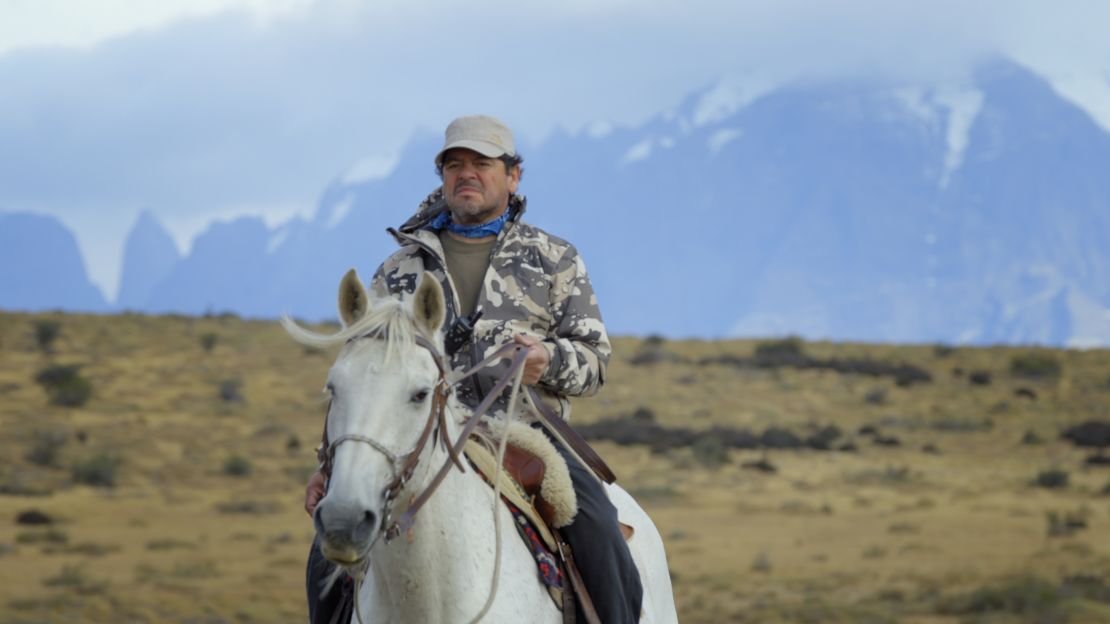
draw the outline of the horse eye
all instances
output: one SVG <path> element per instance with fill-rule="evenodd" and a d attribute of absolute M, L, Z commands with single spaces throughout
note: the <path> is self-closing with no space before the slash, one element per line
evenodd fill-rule
<path fill-rule="evenodd" d="M 416 403 L 422 403 L 427 397 L 429 393 L 429 389 L 422 389 L 417 391 L 413 394 L 411 398 L 411 402 Z"/>

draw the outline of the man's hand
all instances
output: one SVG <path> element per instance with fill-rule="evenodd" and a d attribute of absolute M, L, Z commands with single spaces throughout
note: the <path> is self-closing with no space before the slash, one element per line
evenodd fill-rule
<path fill-rule="evenodd" d="M 528 348 L 528 352 L 525 360 L 522 381 L 523 385 L 535 385 L 546 371 L 550 360 L 548 353 L 539 339 L 525 334 L 515 334 L 514 343 Z"/>
<path fill-rule="evenodd" d="M 326 491 L 325 485 L 326 479 L 322 472 L 317 470 L 310 478 L 306 488 L 305 503 L 304 507 L 309 516 L 313 516 L 315 508 L 320 500 L 324 495 Z"/>

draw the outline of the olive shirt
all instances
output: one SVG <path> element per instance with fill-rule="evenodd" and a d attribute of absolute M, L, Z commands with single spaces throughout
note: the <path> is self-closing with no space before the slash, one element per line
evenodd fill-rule
<path fill-rule="evenodd" d="M 490 262 L 490 254 L 496 241 L 494 236 L 483 242 L 465 242 L 451 236 L 446 229 L 439 231 L 439 239 L 443 249 L 448 271 L 459 295 L 461 316 L 470 316 L 476 308 L 486 272 Z"/>

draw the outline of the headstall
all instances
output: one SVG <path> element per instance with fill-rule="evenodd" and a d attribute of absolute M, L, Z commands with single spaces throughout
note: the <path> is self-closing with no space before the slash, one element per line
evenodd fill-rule
<path fill-rule="evenodd" d="M 444 360 L 433 343 L 422 336 L 417 335 L 416 343 L 430 352 L 438 369 L 438 376 L 428 417 L 423 430 L 414 448 L 406 454 L 399 456 L 371 437 L 358 434 L 344 434 L 319 449 L 318 454 L 324 473 L 330 478 L 332 463 L 336 449 L 341 443 L 349 441 L 366 443 L 390 461 L 393 477 L 382 493 L 385 505 L 380 528 L 387 542 L 409 531 L 413 525 L 416 514 L 433 494 L 453 465 L 464 471 L 460 457 L 463 447 L 479 422 L 497 398 L 516 377 L 527 356 L 527 348 L 512 343 L 505 345 L 465 372 L 453 382 L 448 382 Z M 510 366 L 474 411 L 453 443 L 449 440 L 446 424 L 445 408 L 452 387 L 493 362 L 511 356 Z M 426 445 L 432 437 L 437 437 L 449 455 L 431 481 L 412 501 L 397 521 L 392 520 L 392 505 L 413 475 Z M 387 338 L 383 329 L 351 338 L 348 342 L 364 338 Z"/>

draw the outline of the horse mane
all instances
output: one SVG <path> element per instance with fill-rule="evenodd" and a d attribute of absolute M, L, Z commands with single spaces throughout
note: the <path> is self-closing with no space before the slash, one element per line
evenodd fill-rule
<path fill-rule="evenodd" d="M 407 347 L 415 344 L 416 335 L 422 335 L 430 340 L 442 353 L 442 340 L 440 336 L 429 336 L 418 328 L 410 304 L 391 298 L 372 300 L 366 313 L 350 325 L 342 328 L 334 333 L 326 334 L 304 328 L 288 315 L 283 315 L 280 320 L 282 326 L 292 339 L 303 345 L 319 348 L 328 348 L 343 344 L 354 338 L 372 334 L 383 335 L 387 342 L 386 361 L 403 352 L 402 347 Z"/>

